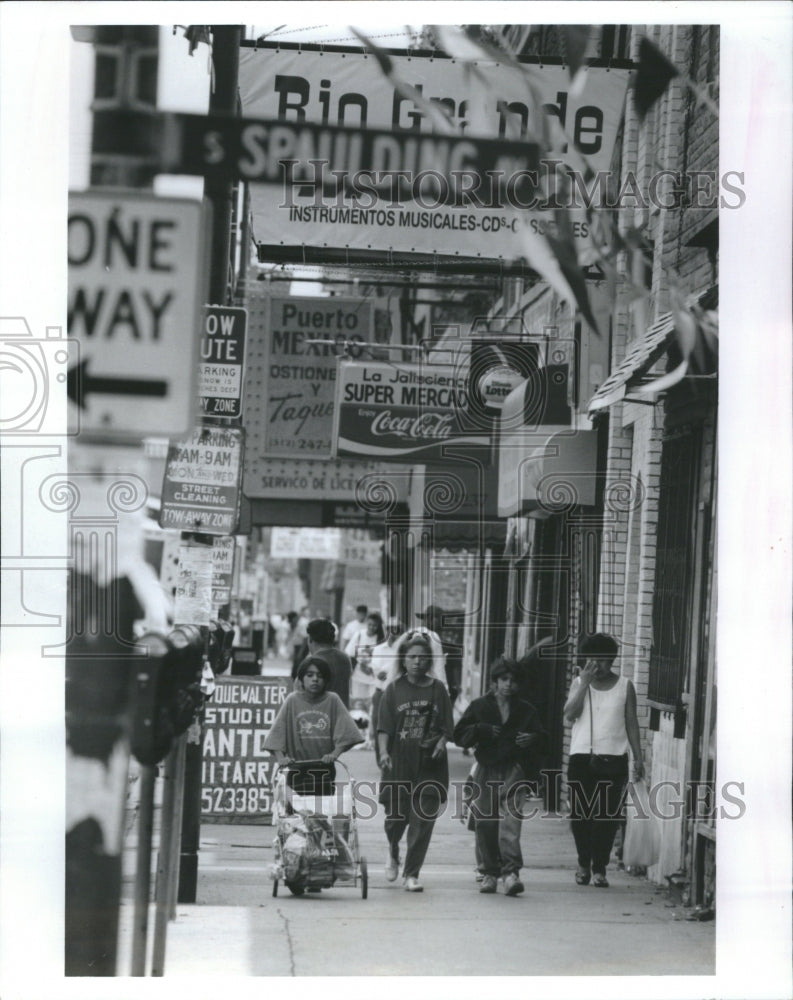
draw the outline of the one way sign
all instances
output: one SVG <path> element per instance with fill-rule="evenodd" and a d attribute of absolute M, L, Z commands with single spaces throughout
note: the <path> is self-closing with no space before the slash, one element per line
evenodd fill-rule
<path fill-rule="evenodd" d="M 209 211 L 206 203 L 127 192 L 94 191 L 70 194 L 68 226 L 68 332 L 80 342 L 80 362 L 68 371 L 66 385 L 70 406 L 79 412 L 80 434 L 113 441 L 136 440 L 146 436 L 184 434 L 193 424 L 197 400 L 198 352 L 202 311 L 207 288 Z"/>

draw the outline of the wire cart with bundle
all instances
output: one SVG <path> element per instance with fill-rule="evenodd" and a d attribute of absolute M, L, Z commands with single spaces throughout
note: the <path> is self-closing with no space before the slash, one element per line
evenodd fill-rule
<path fill-rule="evenodd" d="M 352 791 L 352 778 L 346 765 L 339 761 L 347 777 L 336 781 L 334 765 L 318 761 L 301 761 L 276 767 L 273 779 L 273 815 L 275 856 L 271 872 L 273 883 L 272 895 L 277 897 L 279 884 L 282 880 L 292 894 L 298 896 L 334 886 L 360 888 L 363 900 L 368 896 L 368 875 L 366 859 L 360 855 L 356 814 Z"/>

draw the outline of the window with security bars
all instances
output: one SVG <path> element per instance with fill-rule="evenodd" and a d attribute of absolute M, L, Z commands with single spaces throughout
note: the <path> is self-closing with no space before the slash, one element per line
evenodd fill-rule
<path fill-rule="evenodd" d="M 674 711 L 684 689 L 690 639 L 695 547 L 693 543 L 700 437 L 700 427 L 689 425 L 666 435 L 664 439 L 659 496 L 658 525 L 653 613 L 653 644 L 650 657 L 648 701 L 656 707 Z"/>

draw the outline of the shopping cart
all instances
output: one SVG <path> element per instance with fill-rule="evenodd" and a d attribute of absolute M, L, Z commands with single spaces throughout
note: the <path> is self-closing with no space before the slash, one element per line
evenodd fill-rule
<path fill-rule="evenodd" d="M 338 761 L 347 776 L 341 780 L 319 781 L 320 772 L 327 772 L 328 766 L 320 761 L 302 761 L 295 765 L 276 766 L 273 779 L 273 823 L 276 835 L 274 841 L 275 856 L 271 871 L 273 882 L 272 896 L 277 896 L 280 880 L 296 896 L 336 886 L 360 888 L 363 900 L 368 896 L 368 873 L 366 859 L 360 855 L 356 814 L 352 791 L 352 780 L 349 770 L 343 762 Z M 316 766 L 318 794 L 294 789 L 289 778 L 291 773 L 310 774 L 312 766 Z"/>

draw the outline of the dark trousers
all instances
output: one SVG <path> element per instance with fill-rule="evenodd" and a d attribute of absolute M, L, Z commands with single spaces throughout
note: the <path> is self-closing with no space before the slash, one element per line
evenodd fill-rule
<path fill-rule="evenodd" d="M 430 789 L 424 789 L 421 793 L 409 794 L 407 789 L 399 789 L 400 794 L 393 795 L 393 801 L 386 806 L 385 832 L 389 845 L 389 850 L 392 858 L 399 860 L 399 845 L 403 835 L 407 829 L 407 848 L 403 869 L 403 877 L 418 877 L 428 849 L 436 819 L 443 805 L 439 796 Z"/>
<path fill-rule="evenodd" d="M 374 747 L 377 766 L 380 767 L 380 753 L 378 737 L 377 722 L 379 705 L 383 695 L 383 690 L 379 688 L 375 688 L 373 692 L 370 713 L 370 722 L 369 731 L 372 736 Z"/>
<path fill-rule="evenodd" d="M 570 798 L 571 829 L 575 841 L 579 865 L 598 874 L 605 874 L 621 813 L 623 793 L 628 777 L 627 755 L 623 772 L 611 778 L 594 773 L 590 765 L 588 754 L 575 754 L 570 757 L 568 769 L 568 787 Z"/>

